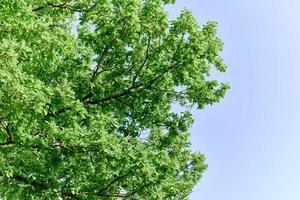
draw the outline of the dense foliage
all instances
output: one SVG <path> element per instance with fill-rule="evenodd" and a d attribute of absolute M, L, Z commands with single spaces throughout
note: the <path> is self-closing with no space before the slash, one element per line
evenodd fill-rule
<path fill-rule="evenodd" d="M 186 199 L 206 168 L 203 154 L 191 152 L 188 131 L 193 121 L 190 112 L 174 113 L 171 108 L 174 102 L 186 107 L 195 106 L 200 109 L 221 99 L 229 85 L 208 78 L 212 67 L 223 73 L 226 68 L 219 54 L 222 48 L 222 43 L 216 35 L 216 24 L 212 22 L 199 26 L 189 11 L 184 10 L 177 19 L 170 21 L 164 8 L 165 4 L 172 4 L 176 0 L 4 0 L 0 0 L 0 189 L 1 199 L 155 199 Z"/>

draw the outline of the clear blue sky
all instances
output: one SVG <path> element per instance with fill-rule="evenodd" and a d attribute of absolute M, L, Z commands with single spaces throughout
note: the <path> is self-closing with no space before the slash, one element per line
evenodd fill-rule
<path fill-rule="evenodd" d="M 177 16 L 184 7 L 192 10 L 201 25 L 209 19 L 219 22 L 218 34 L 226 44 L 222 55 L 229 68 L 227 73 L 216 77 L 231 83 L 231 88 L 222 102 L 200 111 L 194 111 L 195 124 L 192 129 L 192 139 L 193 149 L 205 153 L 209 167 L 207 171 L 191 196 L 190 200 L 300 200 L 300 194 L 300 43 L 300 0 L 178 0 L 175 6 L 168 7 L 172 17 Z"/>

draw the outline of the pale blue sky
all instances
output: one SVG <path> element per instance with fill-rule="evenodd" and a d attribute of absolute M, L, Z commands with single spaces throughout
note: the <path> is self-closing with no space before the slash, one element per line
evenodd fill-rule
<path fill-rule="evenodd" d="M 300 200 L 300 76 L 300 0 L 178 0 L 175 6 L 168 7 L 172 17 L 177 16 L 184 7 L 192 10 L 201 25 L 208 20 L 213 20 L 219 23 L 218 34 L 226 44 L 222 55 L 229 68 L 226 74 L 218 75 L 217 78 L 231 83 L 231 89 L 220 104 L 216 104 L 201 111 L 194 111 L 195 124 L 192 129 L 192 142 L 194 150 L 205 153 L 209 167 L 207 171 L 191 196 L 190 200 Z"/>

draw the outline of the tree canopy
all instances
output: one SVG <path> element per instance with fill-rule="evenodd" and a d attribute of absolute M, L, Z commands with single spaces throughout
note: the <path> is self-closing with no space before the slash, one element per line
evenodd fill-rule
<path fill-rule="evenodd" d="M 189 10 L 183 10 L 178 18 L 171 21 L 165 8 L 165 4 L 173 4 L 176 0 L 4 0 L 0 0 L 0 198 L 5 199 L 180 199 L 186 199 L 206 168 L 204 155 L 191 150 L 189 129 L 193 121 L 191 114 L 188 110 L 181 113 L 172 112 L 172 105 L 176 103 L 187 108 L 194 107 L 201 109 L 220 100 L 228 88 L 228 84 L 210 79 L 210 72 L 212 68 L 224 73 L 226 68 L 220 56 L 223 44 L 216 34 L 216 22 L 210 22 L 200 27 Z"/>

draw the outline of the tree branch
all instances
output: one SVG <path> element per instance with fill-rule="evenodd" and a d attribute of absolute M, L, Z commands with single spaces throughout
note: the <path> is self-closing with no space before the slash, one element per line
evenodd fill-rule
<path fill-rule="evenodd" d="M 22 182 L 24 184 L 32 187 L 39 190 L 45 190 L 50 188 L 50 186 L 46 184 L 39 182 L 35 180 L 30 180 L 29 178 L 19 175 L 15 175 L 11 177 L 11 178 L 19 182 Z M 70 192 L 61 192 L 61 196 L 64 196 L 72 198 L 70 199 L 80 200 L 80 199 L 77 195 L 73 194 Z"/>
<path fill-rule="evenodd" d="M 101 72 L 99 72 L 100 67 L 100 63 L 101 63 L 104 57 L 107 53 L 110 47 L 108 45 L 106 46 L 105 47 L 97 63 L 97 65 L 94 71 L 93 72 L 91 80 L 91 82 L 93 82 Z"/>
<path fill-rule="evenodd" d="M 5 146 L 10 145 L 15 143 L 12 141 L 6 141 L 8 142 L 4 142 L 0 143 L 0 146 Z"/>
<path fill-rule="evenodd" d="M 50 117 L 53 117 L 54 116 L 65 112 L 69 110 L 71 110 L 71 108 L 65 108 L 63 107 L 61 108 L 56 111 L 51 113 L 51 112 L 46 114 L 45 116 L 45 120 L 46 119 Z"/>
<path fill-rule="evenodd" d="M 148 183 L 146 184 L 145 184 L 140 187 L 136 189 L 131 192 L 127 193 L 123 195 L 120 195 L 118 196 L 125 199 L 126 198 L 133 198 L 133 197 L 136 193 L 141 191 L 145 188 L 151 185 L 152 184 L 154 183 Z"/>
<path fill-rule="evenodd" d="M 11 129 L 10 124 L 5 121 L 3 116 L 1 114 L 0 116 L 0 122 L 1 126 L 5 129 L 7 136 L 7 141 L 3 143 L 0 143 L 1 146 L 12 144 L 14 143 L 13 138 L 13 133 Z"/>
<path fill-rule="evenodd" d="M 29 185 L 37 189 L 44 190 L 48 188 L 48 186 L 46 184 L 38 182 L 39 181 L 31 180 L 23 176 L 17 175 L 14 176 L 12 178 L 15 180 L 23 183 L 27 185 Z"/>
<path fill-rule="evenodd" d="M 126 96 L 134 92 L 142 91 L 149 88 L 157 81 L 163 77 L 167 72 L 172 71 L 174 70 L 177 65 L 173 65 L 171 66 L 165 70 L 160 74 L 152 79 L 143 87 L 144 86 L 140 83 L 122 91 L 117 92 L 114 94 L 110 96 L 105 97 L 100 99 L 85 101 L 85 103 L 90 104 L 102 104 L 113 99 L 118 99 L 124 96 Z"/>
<path fill-rule="evenodd" d="M 88 12 L 92 11 L 97 4 L 98 3 L 96 3 L 90 7 L 88 8 L 81 8 L 83 9 L 77 8 L 69 4 L 66 3 L 68 3 L 67 1 L 61 4 L 54 4 L 50 2 L 47 2 L 46 4 L 33 9 L 31 10 L 34 12 L 35 12 L 39 11 L 48 7 L 57 8 L 67 9 L 75 12 Z"/>
<path fill-rule="evenodd" d="M 102 72 L 105 70 L 99 71 L 100 69 L 100 65 L 103 59 L 109 50 L 110 49 L 109 45 L 106 45 L 98 61 L 97 60 L 97 64 L 94 70 L 93 69 L 92 77 L 90 81 L 90 82 L 94 82 L 101 72 Z M 82 99 L 83 102 L 87 100 L 88 99 L 93 96 L 92 89 L 93 88 L 89 88 L 88 92 L 87 93 Z"/>
<path fill-rule="evenodd" d="M 151 38 L 149 37 L 148 36 L 148 40 L 146 54 L 143 62 L 139 69 L 137 71 L 134 77 L 133 78 L 133 84 L 135 84 L 136 80 L 139 75 L 141 71 L 144 67 L 147 61 L 148 61 L 149 55 L 150 46 L 151 42 Z"/>
<path fill-rule="evenodd" d="M 178 45 L 173 55 L 171 60 L 170 65 L 167 69 L 163 70 L 162 73 L 161 73 L 149 81 L 144 85 L 141 83 L 137 84 L 134 82 L 133 81 L 132 86 L 127 89 L 120 91 L 119 91 L 114 94 L 110 96 L 104 97 L 105 98 L 91 100 L 85 101 L 85 103 L 90 104 L 102 104 L 106 102 L 111 100 L 120 98 L 124 96 L 126 96 L 134 92 L 142 91 L 149 88 L 150 87 L 157 81 L 162 78 L 165 74 L 172 71 L 176 69 L 177 66 L 180 66 L 180 64 L 174 64 L 174 60 L 180 50 L 181 46 L 182 45 Z M 183 38 L 184 37 L 180 38 L 183 39 Z"/>
<path fill-rule="evenodd" d="M 115 177 L 108 185 L 98 191 L 100 192 L 97 193 L 98 197 L 99 195 L 103 195 L 105 191 L 115 183 L 129 175 L 131 171 L 129 171 L 123 175 Z"/>
<path fill-rule="evenodd" d="M 131 93 L 136 89 L 142 86 L 142 85 L 138 84 L 140 85 L 132 86 L 129 88 L 122 91 L 117 92 L 114 94 L 110 96 L 105 97 L 100 99 L 92 100 L 85 101 L 85 103 L 90 104 L 101 104 L 105 102 L 109 101 L 113 99 L 117 99 L 121 97 L 126 96 Z"/>

